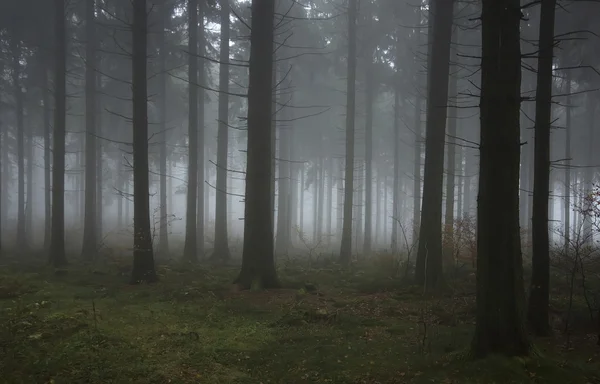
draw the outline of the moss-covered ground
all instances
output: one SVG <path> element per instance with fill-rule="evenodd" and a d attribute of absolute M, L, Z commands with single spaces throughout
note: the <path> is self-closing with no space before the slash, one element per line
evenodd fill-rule
<path fill-rule="evenodd" d="M 375 263 L 354 266 L 350 272 L 331 264 L 309 267 L 301 263 L 279 263 L 279 274 L 285 289 L 270 291 L 236 291 L 231 285 L 238 268 L 174 263 L 157 266 L 161 281 L 154 285 L 129 286 L 127 265 L 82 266 L 73 264 L 60 273 L 34 262 L 26 263 L 4 258 L 0 267 L 0 383 L 286 383 L 600 383 L 600 354 L 593 334 L 572 335 L 570 346 L 564 346 L 564 336 L 557 331 L 551 339 L 536 340 L 536 353 L 530 358 L 493 358 L 477 361 L 469 360 L 467 353 L 473 329 L 475 302 L 473 275 L 465 274 L 442 295 L 427 297 L 418 289 L 390 276 L 389 269 Z"/>

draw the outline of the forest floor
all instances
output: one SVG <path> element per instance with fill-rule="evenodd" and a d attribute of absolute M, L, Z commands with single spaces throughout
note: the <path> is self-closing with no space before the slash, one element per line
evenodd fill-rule
<path fill-rule="evenodd" d="M 278 270 L 285 289 L 269 291 L 236 291 L 231 284 L 239 268 L 173 263 L 157 266 L 162 281 L 153 285 L 128 286 L 128 260 L 93 267 L 73 264 L 59 273 L 42 265 L 43 261 L 25 263 L 4 257 L 0 261 L 0 383 L 286 383 L 600 383 L 600 350 L 593 334 L 571 335 L 568 348 L 559 330 L 552 338 L 536 340 L 536 353 L 530 358 L 492 358 L 472 362 L 466 354 L 472 336 L 475 306 L 474 275 L 466 273 L 461 276 L 459 285 L 450 283 L 446 296 L 425 297 L 420 289 L 401 283 L 401 279 L 393 278 L 390 265 L 375 262 L 354 266 L 351 271 L 344 271 L 332 263 L 311 268 L 300 262 L 279 262 Z M 553 303 L 560 306 L 565 297 L 553 297 Z"/>

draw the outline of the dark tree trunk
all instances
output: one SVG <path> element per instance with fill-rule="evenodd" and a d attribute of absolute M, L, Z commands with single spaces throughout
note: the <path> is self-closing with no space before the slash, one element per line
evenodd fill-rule
<path fill-rule="evenodd" d="M 118 192 L 117 197 L 117 229 L 123 229 L 123 205 L 124 200 L 123 195 L 124 197 L 123 191 L 124 193 L 125 183 L 123 173 L 123 167 L 122 163 L 123 161 L 120 156 L 117 160 L 117 183 L 116 187 Z M 118 151 L 120 152 L 120 148 Z"/>
<path fill-rule="evenodd" d="M 326 240 L 328 245 L 331 245 L 332 233 L 332 225 L 333 203 L 333 157 L 330 155 L 327 160 L 327 187 L 326 196 L 327 202 L 326 211 L 326 232 L 327 236 Z"/>
<path fill-rule="evenodd" d="M 356 96 L 355 92 L 356 86 L 356 30 L 357 8 L 357 0 L 349 0 L 348 21 L 348 54 L 347 58 L 348 62 L 347 69 L 346 130 L 345 149 L 344 196 L 342 237 L 340 251 L 340 261 L 345 265 L 350 264 L 352 253 L 352 221 L 354 178 L 354 152 L 355 130 L 355 108 Z"/>
<path fill-rule="evenodd" d="M 416 282 L 429 288 L 433 288 L 441 283 L 442 277 L 442 210 L 443 188 L 444 155 L 450 52 L 450 42 L 453 18 L 453 1 L 443 0 L 436 0 L 433 5 L 433 20 L 431 51 L 428 62 L 429 78 L 428 87 L 425 156 L 423 191 L 422 212 L 419 235 L 419 243 L 416 264 Z"/>
<path fill-rule="evenodd" d="M 371 254 L 372 246 L 372 187 L 373 171 L 372 167 L 373 157 L 373 106 L 375 94 L 375 88 L 373 68 L 373 60 L 372 53 L 370 52 L 367 58 L 366 81 L 366 113 L 365 136 L 365 198 L 364 202 L 365 206 L 363 253 L 363 257 L 367 257 Z"/>
<path fill-rule="evenodd" d="M 166 6 L 162 9 L 160 9 L 158 38 L 159 60 L 159 80 L 158 101 L 160 141 L 159 154 L 159 171 L 160 175 L 159 186 L 160 206 L 159 211 L 159 245 L 158 254 L 163 257 L 167 256 L 169 252 L 168 225 L 167 184 L 167 135 L 166 131 L 167 109 L 167 76 L 166 72 L 167 68 L 166 63 L 168 53 L 166 49 L 165 38 L 165 30 L 169 14 Z"/>
<path fill-rule="evenodd" d="M 12 68 L 12 77 L 14 96 L 16 106 L 15 110 L 17 127 L 17 160 L 18 174 L 17 191 L 18 195 L 17 234 L 17 247 L 22 250 L 27 249 L 26 226 L 25 199 L 25 152 L 24 115 L 23 96 L 21 87 L 20 74 L 21 70 L 20 66 L 21 52 L 21 47 L 15 32 L 11 38 L 10 45 L 10 49 L 13 57 Z"/>
<path fill-rule="evenodd" d="M 571 160 L 571 124 L 571 73 L 568 69 L 566 72 L 566 91 L 565 89 L 566 97 L 566 116 L 565 133 L 566 137 L 565 144 L 565 173 L 564 177 L 565 185 L 564 213 L 565 217 L 564 222 L 564 229 L 565 249 L 569 249 L 571 241 Z"/>
<path fill-rule="evenodd" d="M 34 161 L 33 156 L 34 150 L 32 121 L 31 121 L 26 124 L 27 138 L 27 146 L 26 150 L 27 164 L 27 177 L 26 188 L 27 192 L 26 211 L 26 228 L 25 233 L 28 245 L 31 246 L 34 244 L 33 215 L 33 203 L 34 205 L 33 187 Z"/>
<path fill-rule="evenodd" d="M 400 197 L 400 191 L 399 187 L 400 179 L 400 115 L 400 80 L 398 77 L 394 89 L 394 155 L 393 192 L 392 215 L 391 249 L 393 254 L 395 254 L 399 251 L 398 236 L 398 222 L 400 219 L 398 210 Z M 415 108 L 415 112 L 418 116 L 420 113 Z M 415 185 L 421 186 L 415 180 Z M 396 34 L 400 37 L 400 31 Z M 384 215 L 386 213 L 384 208 Z"/>
<path fill-rule="evenodd" d="M 275 248 L 275 254 L 280 255 L 287 254 L 290 244 L 290 232 L 289 228 L 290 222 L 289 212 L 290 174 L 290 155 L 289 151 L 290 143 L 290 130 L 288 113 L 290 108 L 283 107 L 281 112 L 283 117 L 282 121 L 278 128 L 279 132 L 278 149 L 279 153 L 277 163 L 279 172 L 277 182 L 278 186 L 277 225 Z"/>
<path fill-rule="evenodd" d="M 317 183 L 318 181 L 318 197 L 317 224 L 317 239 L 322 242 L 323 236 L 323 230 L 324 210 L 323 212 L 325 193 L 324 194 L 325 187 L 325 183 L 324 160 L 322 153 L 319 159 L 318 176 Z M 323 140 L 321 137 L 321 142 Z"/>
<path fill-rule="evenodd" d="M 54 94 L 55 98 L 53 144 L 52 195 L 52 220 L 51 239 L 49 253 L 49 261 L 55 267 L 63 267 L 67 262 L 65 254 L 64 195 L 65 167 L 66 110 L 66 11 L 65 0 L 54 0 L 55 8 L 55 69 Z"/>
<path fill-rule="evenodd" d="M 587 93 L 586 96 L 587 100 L 586 111 L 588 114 L 587 118 L 588 128 L 588 134 L 586 138 L 588 142 L 587 160 L 586 158 L 587 167 L 584 172 L 583 183 L 583 196 L 589 196 L 592 192 L 593 188 L 594 170 L 594 138 L 596 109 L 597 105 L 591 93 Z M 593 226 L 590 214 L 582 214 L 582 220 L 583 240 L 587 245 L 591 245 L 593 241 Z M 588 199 L 583 198 L 582 210 L 586 211 L 590 209 Z"/>
<path fill-rule="evenodd" d="M 381 198 L 382 176 L 382 172 L 380 167 L 377 167 L 376 173 L 375 188 L 376 211 L 375 214 L 375 228 L 374 243 L 376 250 L 380 244 L 381 228 L 382 219 L 384 220 L 387 218 L 388 214 L 385 209 L 385 203 L 384 205 L 384 209 L 382 212 Z M 383 233 L 383 237 L 385 238 L 386 233 Z M 393 212 L 392 214 L 394 217 L 395 215 Z"/>
<path fill-rule="evenodd" d="M 98 139 L 96 142 L 96 228 L 97 238 L 102 243 L 104 234 L 103 229 L 103 152 L 102 139 Z M 96 72 L 97 89 L 101 92 L 96 98 L 96 132 L 99 138 L 101 138 L 103 134 L 102 125 L 102 76 L 100 72 Z M 97 64 L 101 69 L 101 62 L 98 60 Z M 98 245 L 102 246 L 101 243 Z"/>
<path fill-rule="evenodd" d="M 217 149 L 217 176 L 216 185 L 215 238 L 213 259 L 225 262 L 229 260 L 231 256 L 228 245 L 227 210 L 227 189 L 229 128 L 228 124 L 229 98 L 227 93 L 229 89 L 229 51 L 230 27 L 229 18 L 230 12 L 228 0 L 221 0 L 221 19 L 220 50 L 219 85 L 218 126 Z"/>
<path fill-rule="evenodd" d="M 205 233 L 207 212 L 209 205 L 209 200 L 205 200 L 205 196 L 208 196 L 209 189 L 205 187 L 205 179 L 207 163 L 205 152 L 205 90 L 199 86 L 198 93 L 199 100 L 198 105 L 198 145 L 197 150 L 198 154 L 197 158 L 198 162 L 197 171 L 198 171 L 197 202 L 197 215 L 196 220 L 197 246 L 199 254 L 204 258 L 205 252 Z M 202 57 L 205 53 L 206 42 L 204 24 L 206 3 L 202 0 L 199 4 L 199 15 L 198 44 L 199 48 L 198 71 L 198 84 L 203 87 L 206 83 L 205 68 L 205 61 Z"/>
<path fill-rule="evenodd" d="M 96 45 L 96 41 L 95 0 L 86 0 L 85 5 L 86 60 L 85 65 L 85 122 L 86 126 L 85 147 L 85 192 L 84 227 L 82 251 L 82 258 L 85 260 L 94 260 L 98 248 L 98 244 L 96 224 L 96 191 L 97 173 L 96 162 L 97 158 L 96 151 L 96 114 L 97 110 L 96 91 L 97 80 L 96 75 L 97 68 Z"/>
<path fill-rule="evenodd" d="M 305 177 L 306 171 L 304 163 L 303 163 L 300 168 L 300 191 L 299 214 L 299 229 L 301 232 L 303 237 L 305 235 L 304 230 L 304 202 L 305 198 L 304 194 L 305 186 Z"/>
<path fill-rule="evenodd" d="M 445 236 L 444 248 L 445 255 L 444 259 L 447 265 L 451 265 L 454 252 L 454 218 L 456 175 L 456 142 L 458 115 L 457 117 L 458 99 L 457 87 L 458 77 L 456 73 L 458 56 L 456 47 L 451 49 L 452 53 L 452 72 L 454 73 L 449 80 L 448 104 L 453 106 L 449 108 L 448 114 L 447 157 L 446 193 L 444 226 L 445 230 L 444 236 Z M 454 44 L 458 44 L 458 38 Z"/>
<path fill-rule="evenodd" d="M 45 211 L 44 228 L 44 250 L 48 250 L 50 246 L 51 232 L 51 221 L 52 219 L 51 204 L 52 193 L 51 188 L 51 146 L 50 135 L 52 127 L 51 126 L 51 117 L 50 94 L 49 90 L 50 85 L 48 79 L 48 67 L 44 66 L 42 69 L 42 94 L 44 109 L 43 108 L 44 130 L 44 206 Z"/>
<path fill-rule="evenodd" d="M 133 24 L 132 28 L 133 40 L 132 72 L 133 116 L 133 175 L 134 189 L 133 193 L 134 203 L 134 237 L 133 266 L 131 280 L 133 284 L 144 282 L 152 283 L 158 280 L 155 270 L 150 225 L 149 198 L 148 132 L 147 103 L 147 13 L 146 0 L 133 0 Z"/>
<path fill-rule="evenodd" d="M 198 0 L 188 0 L 188 15 L 189 19 L 188 24 L 188 58 L 189 62 L 188 75 L 189 104 L 188 117 L 188 168 L 186 218 L 186 228 L 184 248 L 184 258 L 190 261 L 194 262 L 198 259 L 197 226 L 196 228 L 198 173 L 197 169 L 198 163 L 198 89 L 197 85 L 198 71 L 197 63 L 198 63 L 197 51 L 198 43 Z"/>
<path fill-rule="evenodd" d="M 535 140 L 533 206 L 532 229 L 533 242 L 532 269 L 532 276 L 529 294 L 527 319 L 529 327 L 537 336 L 546 336 L 550 334 L 549 315 L 549 279 L 550 275 L 549 222 L 550 154 L 550 136 L 552 112 L 553 63 L 554 35 L 554 24 L 556 0 L 546 0 L 541 3 L 540 30 L 540 49 L 538 63 L 536 98 Z"/>
<path fill-rule="evenodd" d="M 276 273 L 274 258 L 272 197 L 271 193 L 273 148 L 271 140 L 265 140 L 271 133 L 273 85 L 272 80 L 275 0 L 253 0 L 251 8 L 251 48 L 249 64 L 248 107 L 248 131 L 247 166 L 245 194 L 244 239 L 241 271 L 234 283 L 245 290 L 253 287 L 261 289 L 275 288 L 280 286 Z"/>
<path fill-rule="evenodd" d="M 473 356 L 480 358 L 496 353 L 506 355 L 526 355 L 530 349 L 525 330 L 523 312 L 524 296 L 521 249 L 519 227 L 519 174 L 520 140 L 519 118 L 521 99 L 520 89 L 521 81 L 520 25 L 521 13 L 519 0 L 487 0 L 482 3 L 482 58 L 480 116 L 481 122 L 479 190 L 477 216 L 477 298 L 476 327 L 472 347 Z"/>

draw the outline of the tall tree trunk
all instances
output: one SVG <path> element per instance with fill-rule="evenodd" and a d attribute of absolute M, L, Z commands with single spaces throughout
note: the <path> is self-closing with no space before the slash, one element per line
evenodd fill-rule
<path fill-rule="evenodd" d="M 448 124 L 447 147 L 447 169 L 446 182 L 445 219 L 444 217 L 445 237 L 445 262 L 451 266 L 454 253 L 454 219 L 456 172 L 456 146 L 457 126 L 458 118 L 457 113 L 458 95 L 457 90 L 458 74 L 454 73 L 449 80 L 449 88 L 448 97 L 450 105 L 454 104 L 454 107 L 449 108 L 447 124 Z M 453 72 L 456 72 L 458 56 L 456 47 L 452 47 L 451 58 Z M 456 44 L 458 44 L 457 31 L 455 34 Z"/>
<path fill-rule="evenodd" d="M 318 178 L 317 180 L 318 184 L 318 200 L 317 222 L 318 222 L 317 229 L 317 237 L 322 243 L 323 235 L 323 228 L 324 212 L 323 212 L 325 193 L 324 194 L 325 186 L 325 181 L 324 158 L 322 152 L 319 159 Z"/>
<path fill-rule="evenodd" d="M 279 172 L 277 181 L 278 187 L 277 226 L 275 246 L 275 254 L 282 255 L 287 254 L 290 244 L 289 232 L 288 227 L 290 224 L 289 210 L 290 176 L 290 161 L 289 144 L 290 131 L 288 114 L 289 108 L 283 106 L 282 111 L 282 123 L 278 126 L 279 132 L 278 149 L 279 153 L 277 163 Z"/>
<path fill-rule="evenodd" d="M 131 282 L 135 284 L 142 282 L 154 282 L 158 280 L 155 270 L 152 239 L 150 227 L 149 196 L 148 132 L 147 101 L 147 13 L 146 0 L 133 0 L 133 23 L 132 27 L 133 43 L 132 69 L 133 119 L 133 174 L 134 190 L 133 194 L 134 200 L 134 239 L 133 264 Z M 193 213 L 195 214 L 195 205 Z"/>
<path fill-rule="evenodd" d="M 33 208 L 34 200 L 33 191 L 34 169 L 34 139 L 32 123 L 31 121 L 26 124 L 27 138 L 27 146 L 26 150 L 27 164 L 27 179 L 26 188 L 27 192 L 26 213 L 26 228 L 25 233 L 28 245 L 34 244 L 33 215 Z"/>
<path fill-rule="evenodd" d="M 588 140 L 587 163 L 587 167 L 584 172 L 583 185 L 583 191 L 585 196 L 589 196 L 592 192 L 593 188 L 594 170 L 594 138 L 596 109 L 597 105 L 593 98 L 591 92 L 586 94 L 587 102 L 586 111 L 588 114 L 587 118 L 588 128 L 588 134 L 586 138 Z M 583 214 L 583 223 L 582 227 L 583 233 L 583 240 L 586 244 L 591 245 L 593 240 L 592 221 L 589 214 Z M 590 209 L 589 202 L 588 203 L 584 197 L 582 207 L 585 212 Z"/>
<path fill-rule="evenodd" d="M 271 133 L 273 86 L 272 80 L 275 0 L 253 0 L 251 8 L 251 47 L 249 65 L 248 108 L 248 128 L 247 167 L 245 193 L 244 239 L 241 272 L 235 281 L 242 289 L 248 289 L 252 286 L 261 289 L 275 288 L 280 286 L 276 273 L 274 260 L 272 196 L 271 192 L 273 149 L 271 140 L 265 140 Z"/>
<path fill-rule="evenodd" d="M 96 162 L 97 158 L 96 151 L 96 111 L 97 113 L 96 89 L 97 81 L 96 74 L 97 68 L 96 45 L 96 41 L 95 0 L 86 0 L 85 5 L 86 60 L 85 65 L 85 122 L 86 126 L 85 147 L 85 192 L 84 227 L 82 251 L 82 258 L 86 260 L 94 260 L 98 247 L 97 231 L 96 226 L 96 191 L 97 173 Z"/>
<path fill-rule="evenodd" d="M 521 77 L 520 27 L 521 11 L 519 0 L 487 0 L 482 3 L 482 54 L 480 115 L 481 123 L 479 191 L 477 217 L 477 297 L 476 328 L 471 350 L 476 358 L 496 353 L 507 355 L 526 355 L 530 349 L 525 330 L 523 314 L 524 295 L 519 224 L 519 173 L 520 139 L 519 119 L 521 99 L 520 89 Z"/>
<path fill-rule="evenodd" d="M 313 241 L 316 245 L 319 233 L 319 221 L 318 217 L 319 213 L 318 209 L 318 205 L 319 191 L 318 193 L 319 182 L 317 165 L 314 163 L 313 170 L 314 175 L 313 188 L 313 199 L 312 203 L 313 213 L 312 219 L 313 227 Z"/>
<path fill-rule="evenodd" d="M 54 0 L 55 8 L 55 67 L 54 94 L 55 98 L 54 115 L 53 150 L 52 187 L 52 220 L 51 239 L 49 253 L 49 261 L 55 267 L 64 266 L 67 262 L 65 254 L 64 195 L 65 169 L 66 110 L 66 11 L 65 0 Z"/>
<path fill-rule="evenodd" d="M 166 49 L 165 38 L 165 30 L 169 15 L 166 5 L 163 3 L 164 8 L 159 10 L 159 32 L 157 37 L 158 41 L 157 43 L 159 51 L 159 80 L 158 100 L 160 141 L 159 152 L 159 171 L 160 175 L 159 186 L 160 206 L 159 211 L 159 244 L 158 255 L 165 257 L 169 254 L 168 224 L 167 187 L 167 136 L 166 131 L 167 109 L 167 76 L 166 72 L 167 68 L 166 63 L 168 53 Z"/>
<path fill-rule="evenodd" d="M 103 149 L 102 140 L 98 139 L 96 142 L 96 227 L 97 239 L 102 243 L 104 234 L 103 227 L 103 166 Z M 96 98 L 96 132 L 99 138 L 101 138 L 103 134 L 102 123 L 102 78 L 101 71 L 96 73 L 97 88 L 100 93 Z M 101 63 L 99 59 L 97 64 L 100 69 L 101 67 Z M 98 10 L 100 7 L 98 4 L 97 6 Z"/>
<path fill-rule="evenodd" d="M 453 1 L 443 0 L 436 0 L 433 5 L 433 19 L 431 51 L 428 61 L 428 69 L 430 73 L 430 80 L 428 85 L 425 156 L 422 214 L 419 235 L 419 244 L 416 263 L 416 279 L 417 283 L 432 289 L 442 281 L 442 208 L 444 155 L 450 52 L 450 42 L 453 18 Z"/>
<path fill-rule="evenodd" d="M 299 229 L 302 235 L 305 236 L 304 229 L 304 202 L 305 198 L 304 194 L 305 186 L 305 175 L 306 173 L 305 164 L 303 163 L 300 168 L 300 191 L 299 214 Z"/>
<path fill-rule="evenodd" d="M 375 82 L 373 70 L 373 53 L 369 52 L 369 56 L 367 57 L 366 82 L 366 113 L 365 136 L 365 198 L 364 202 L 365 206 L 363 256 L 367 257 L 371 254 L 372 246 L 372 202 L 373 156 L 373 107 L 375 95 Z"/>
<path fill-rule="evenodd" d="M 400 197 L 400 191 L 399 187 L 400 179 L 400 114 L 400 76 L 398 72 L 396 75 L 394 90 L 394 120 L 393 124 L 394 128 L 394 152 L 393 185 L 392 220 L 391 246 L 392 254 L 397 254 L 399 250 L 398 237 L 398 222 L 400 219 L 398 209 Z M 399 55 L 400 49 L 397 49 L 397 60 L 400 61 Z M 420 120 L 420 112 L 415 109 L 415 112 Z M 397 33 L 397 40 L 400 36 L 399 30 Z M 415 140 L 415 146 L 419 143 Z M 384 214 L 387 215 L 387 213 L 384 208 Z M 387 216 L 383 219 L 387 220 Z M 414 185 L 417 185 L 416 180 Z M 420 127 L 420 121 L 418 123 Z M 418 162 L 420 169 L 420 163 Z M 418 185 L 420 189 L 420 183 Z"/>
<path fill-rule="evenodd" d="M 384 209 L 382 212 L 381 198 L 382 176 L 381 167 L 377 167 L 376 173 L 375 190 L 376 207 L 375 220 L 375 227 L 374 244 L 377 249 L 380 243 L 381 227 L 382 219 L 385 220 L 388 214 L 385 210 L 385 203 L 384 205 Z M 383 235 L 385 239 L 385 232 Z M 394 213 L 391 214 L 394 215 Z"/>
<path fill-rule="evenodd" d="M 125 183 L 123 173 L 123 167 L 122 163 L 123 161 L 120 156 L 117 160 L 117 183 L 116 187 L 118 192 L 117 197 L 117 229 L 123 229 L 123 219 L 124 187 Z M 119 155 L 120 153 L 120 149 L 118 149 Z"/>
<path fill-rule="evenodd" d="M 228 261 L 231 257 L 228 245 L 227 220 L 227 189 L 229 128 L 228 124 L 229 98 L 227 93 L 229 89 L 229 38 L 230 33 L 229 18 L 230 13 L 229 4 L 229 0 L 221 0 L 221 24 L 220 47 L 219 85 L 218 126 L 217 149 L 217 165 L 216 198 L 214 252 L 212 258 L 219 261 L 224 262 Z"/>
<path fill-rule="evenodd" d="M 532 276 L 529 294 L 527 319 L 529 327 L 537 336 L 546 336 L 550 334 L 549 315 L 549 279 L 550 275 L 549 224 L 550 155 L 550 136 L 552 113 L 553 62 L 554 34 L 554 25 L 556 0 L 546 0 L 541 3 L 540 28 L 539 34 L 540 48 L 538 63 L 536 98 L 535 141 L 534 176 L 532 232 L 533 239 Z"/>
<path fill-rule="evenodd" d="M 189 19 L 188 24 L 188 58 L 189 62 L 188 75 L 189 104 L 188 117 L 188 176 L 187 183 L 186 228 L 184 248 L 184 258 L 190 261 L 194 262 L 198 259 L 197 230 L 196 226 L 198 174 L 197 168 L 198 164 L 198 89 L 197 85 L 198 71 L 197 65 L 198 63 L 197 51 L 198 43 L 198 0 L 188 0 L 188 15 Z"/>
<path fill-rule="evenodd" d="M 43 104 L 44 136 L 44 207 L 45 211 L 44 228 L 44 250 L 48 250 L 50 246 L 51 232 L 51 222 L 52 218 L 51 205 L 51 198 L 52 194 L 51 189 L 51 144 L 50 137 L 51 129 L 51 124 L 50 87 L 48 79 L 48 67 L 43 65 L 42 72 L 42 82 L 43 86 L 42 91 Z"/>
<path fill-rule="evenodd" d="M 198 92 L 198 130 L 197 159 L 198 163 L 197 168 L 197 203 L 196 232 L 198 253 L 204 258 L 205 252 L 205 248 L 206 212 L 208 208 L 209 202 L 204 199 L 209 189 L 205 187 L 206 169 L 208 165 L 206 161 L 205 150 L 205 105 L 206 97 L 204 88 L 199 87 Z M 199 23 L 198 36 L 198 52 L 199 56 L 198 63 L 198 84 L 203 87 L 206 82 L 206 77 L 205 60 L 202 58 L 205 54 L 206 41 L 204 23 L 206 10 L 206 2 L 200 0 L 199 5 L 198 19 Z"/>
<path fill-rule="evenodd" d="M 333 158 L 331 154 L 327 160 L 327 185 L 326 196 L 327 202 L 326 211 L 326 240 L 328 245 L 331 245 L 332 233 L 332 224 L 333 202 Z"/>
<path fill-rule="evenodd" d="M 565 156 L 566 162 L 564 179 L 565 183 L 564 192 L 565 197 L 564 204 L 564 213 L 565 217 L 564 222 L 564 235 L 565 249 L 568 250 L 571 242 L 571 161 L 571 131 L 572 127 L 571 118 L 571 73 L 568 69 L 566 72 L 566 116 L 565 133 L 566 137 L 565 144 Z"/>
<path fill-rule="evenodd" d="M 17 234 L 17 247 L 20 249 L 27 249 L 26 226 L 25 199 L 25 160 L 24 115 L 23 96 L 21 87 L 20 74 L 21 70 L 20 66 L 21 52 L 20 42 L 18 41 L 18 37 L 14 32 L 10 42 L 11 46 L 10 49 L 13 56 L 12 69 L 12 79 L 14 95 L 16 107 L 15 109 L 17 126 L 17 160 L 18 174 L 17 191 L 18 195 Z"/>
<path fill-rule="evenodd" d="M 355 116 L 356 88 L 356 29 L 357 9 L 357 0 L 349 0 L 348 21 L 348 49 L 347 62 L 346 121 L 345 158 L 345 175 L 343 217 L 343 222 L 342 237 L 340 249 L 340 259 L 342 264 L 349 265 L 352 254 L 352 215 L 353 201 L 354 179 L 353 173 L 354 167 Z"/>

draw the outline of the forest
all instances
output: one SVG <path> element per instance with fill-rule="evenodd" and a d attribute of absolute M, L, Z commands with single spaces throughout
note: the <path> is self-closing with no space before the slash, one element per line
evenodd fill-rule
<path fill-rule="evenodd" d="M 587 0 L 1 0 L 0 11 L 0 383 L 372 383 L 600 383 L 600 155 L 599 101 L 600 95 L 600 27 L 600 1 Z"/>

